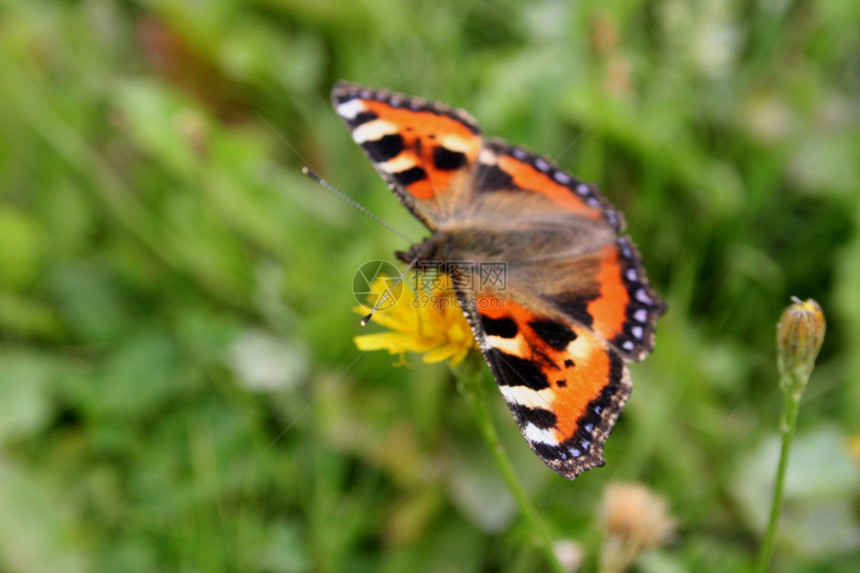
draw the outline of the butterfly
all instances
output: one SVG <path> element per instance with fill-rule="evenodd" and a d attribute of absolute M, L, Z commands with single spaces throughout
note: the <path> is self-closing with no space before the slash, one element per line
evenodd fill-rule
<path fill-rule="evenodd" d="M 485 138 L 475 120 L 467 112 L 428 100 L 340 81 L 332 88 L 332 102 L 336 111 L 394 194 L 431 232 L 428 238 L 397 257 L 420 267 L 432 266 L 448 274 L 476 341 L 521 432 L 535 454 L 554 471 L 571 480 L 587 469 L 604 464 L 603 446 L 631 391 L 631 378 L 625 362 L 643 360 L 653 350 L 655 323 L 666 307 L 650 285 L 633 241 L 623 234 L 624 218 L 593 186 L 579 180 L 546 159 L 498 138 Z M 485 281 L 483 268 L 502 268 L 504 276 Z"/>

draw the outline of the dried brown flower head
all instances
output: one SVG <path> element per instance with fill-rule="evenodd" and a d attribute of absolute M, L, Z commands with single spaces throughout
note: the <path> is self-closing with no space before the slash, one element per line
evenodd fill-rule
<path fill-rule="evenodd" d="M 603 497 L 600 515 L 601 528 L 604 534 L 604 540 L 601 557 L 601 569 L 604 573 L 624 571 L 632 564 L 643 550 L 659 546 L 665 543 L 671 538 L 676 526 L 676 520 L 670 515 L 666 499 L 652 492 L 645 485 L 620 483 L 608 486 Z"/>

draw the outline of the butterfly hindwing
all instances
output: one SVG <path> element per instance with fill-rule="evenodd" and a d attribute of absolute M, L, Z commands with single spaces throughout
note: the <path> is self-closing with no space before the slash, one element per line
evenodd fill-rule
<path fill-rule="evenodd" d="M 603 445 L 626 401 L 631 389 L 629 372 L 621 356 L 597 336 L 581 325 L 537 313 L 507 297 L 490 294 L 478 294 L 473 298 L 474 304 L 464 306 L 475 336 L 522 434 L 533 451 L 554 471 L 570 480 L 591 467 L 604 465 Z M 469 295 L 461 292 L 465 302 Z"/>
<path fill-rule="evenodd" d="M 503 227 L 504 223 L 491 224 L 503 209 L 494 208 L 493 203 L 507 203 L 512 190 L 521 192 L 517 200 L 521 220 L 526 222 L 520 234 L 533 233 L 536 238 L 530 241 L 530 251 L 521 256 L 516 246 L 510 249 L 506 260 L 512 279 L 522 278 L 522 284 L 512 286 L 593 331 L 612 345 L 627 360 L 642 360 L 653 349 L 653 331 L 657 318 L 665 311 L 665 306 L 650 286 L 636 248 L 628 237 L 616 235 L 624 228 L 623 218 L 595 187 L 581 182 L 548 160 L 494 138 L 487 143 L 479 161 L 476 179 L 478 203 L 477 216 L 486 215 L 485 227 Z M 568 244 L 562 245 L 549 241 L 545 237 L 550 227 L 561 224 L 566 228 Z M 551 209 L 551 221 L 536 215 Z"/>
<path fill-rule="evenodd" d="M 509 265 L 511 278 L 528 277 L 528 281 L 515 282 L 510 286 L 514 291 L 527 292 L 539 304 L 558 312 L 592 331 L 610 344 L 627 360 L 635 361 L 642 360 L 653 349 L 655 320 L 665 311 L 665 306 L 650 286 L 637 251 L 628 237 L 622 236 L 609 243 L 578 254 L 541 261 L 523 261 Z M 576 277 L 563 282 L 556 279 L 558 275 Z"/>

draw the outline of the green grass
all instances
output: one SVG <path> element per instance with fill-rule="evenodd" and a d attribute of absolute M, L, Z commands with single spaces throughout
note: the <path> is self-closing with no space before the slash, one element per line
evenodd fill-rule
<path fill-rule="evenodd" d="M 597 183 L 625 216 L 656 288 L 669 301 L 653 356 L 633 368 L 634 392 L 607 445 L 607 465 L 569 482 L 552 474 L 527 448 L 497 395 L 487 392 L 502 439 L 537 510 L 559 536 L 583 544 L 586 571 L 594 570 L 601 542 L 595 513 L 607 483 L 641 481 L 666 498 L 679 526 L 674 543 L 647 555 L 639 571 L 745 571 L 753 566 L 765 527 L 777 454 L 781 402 L 774 350 L 775 325 L 791 295 L 818 300 L 828 318 L 828 335 L 800 411 L 773 571 L 855 571 L 860 565 L 860 472 L 845 443 L 860 432 L 860 47 L 860 9 L 852 2 L 418 2 L 63 2 L 0 1 L 0 569 L 11 571 L 541 571 L 547 568 L 446 368 L 410 359 L 415 368 L 393 368 L 387 353 L 357 353 L 351 340 L 360 330 L 350 287 L 358 266 L 407 247 L 300 174 L 305 163 L 400 230 L 419 240 L 424 230 L 387 190 L 330 108 L 327 91 L 340 77 L 443 101 L 470 110 L 486 131 L 552 157 L 572 172 Z"/>

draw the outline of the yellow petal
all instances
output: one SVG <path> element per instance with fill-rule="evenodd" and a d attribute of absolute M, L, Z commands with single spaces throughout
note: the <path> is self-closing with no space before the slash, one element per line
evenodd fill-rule
<path fill-rule="evenodd" d="M 434 363 L 443 361 L 449 359 L 457 353 L 457 347 L 447 344 L 430 351 L 423 356 L 422 359 L 425 363 Z"/>
<path fill-rule="evenodd" d="M 437 345 L 434 341 L 406 334 L 395 332 L 382 332 L 382 333 L 362 335 L 354 337 L 354 342 L 360 351 L 380 350 L 389 350 L 391 354 L 406 352 L 426 352 L 433 349 Z"/>

